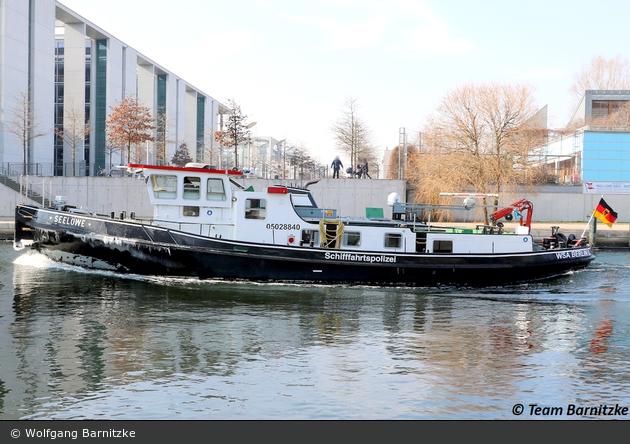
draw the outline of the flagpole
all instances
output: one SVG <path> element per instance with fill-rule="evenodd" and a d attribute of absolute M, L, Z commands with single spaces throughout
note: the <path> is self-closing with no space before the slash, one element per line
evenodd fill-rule
<path fill-rule="evenodd" d="M 582 234 L 581 238 L 584 238 L 588 229 L 589 226 L 594 216 L 595 211 L 594 209 Z M 600 200 L 603 199 L 604 195 L 601 195 Z"/>

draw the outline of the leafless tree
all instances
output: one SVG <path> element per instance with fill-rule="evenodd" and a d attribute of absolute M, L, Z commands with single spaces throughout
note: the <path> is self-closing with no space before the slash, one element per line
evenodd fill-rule
<path fill-rule="evenodd" d="M 39 125 L 37 115 L 30 99 L 30 95 L 28 90 L 19 93 L 16 99 L 16 104 L 12 111 L 13 118 L 7 122 L 6 129 L 7 132 L 16 136 L 22 146 L 23 156 L 23 174 L 27 175 L 28 151 L 33 140 L 49 133 L 38 130 Z"/>
<path fill-rule="evenodd" d="M 248 141 L 251 136 L 249 129 L 254 123 L 249 124 L 246 122 L 247 118 L 243 113 L 239 104 L 233 99 L 228 99 L 228 106 L 230 109 L 224 131 L 217 131 L 214 135 L 214 140 L 222 146 L 233 146 L 234 152 L 234 167 L 239 168 L 238 155 L 238 146 Z"/>
<path fill-rule="evenodd" d="M 586 90 L 626 90 L 630 89 L 630 60 L 618 55 L 610 59 L 606 59 L 601 56 L 595 56 L 589 62 L 582 66 L 581 70 L 574 75 L 573 82 L 570 87 L 569 91 L 576 105 L 582 97 Z"/>
<path fill-rule="evenodd" d="M 528 86 L 489 83 L 481 85 L 473 84 L 464 85 L 450 92 L 443 98 L 435 112 L 429 118 L 423 134 L 423 150 L 411 156 L 408 180 L 417 187 L 416 200 L 437 203 L 439 193 L 466 191 L 495 194 L 513 190 L 518 186 L 530 186 L 534 180 L 529 153 L 536 145 L 542 143 L 541 135 L 545 133 L 537 128 L 532 118 L 537 112 L 533 96 L 534 90 Z M 488 210 L 484 207 L 484 216 L 488 224 Z M 497 206 L 499 200 L 495 198 L 491 205 Z"/>
<path fill-rule="evenodd" d="M 87 122 L 83 110 L 68 104 L 64 112 L 63 128 L 56 128 L 54 133 L 69 147 L 72 158 L 72 175 L 76 176 L 76 158 L 91 130 L 91 126 L 88 119 Z"/>
<path fill-rule="evenodd" d="M 107 173 L 110 177 L 112 174 L 112 166 L 113 162 L 112 160 L 113 154 L 120 151 L 120 147 L 114 146 L 109 142 L 105 144 L 105 153 L 109 158 L 109 166 L 107 170 Z M 99 173 L 97 174 L 101 174 L 103 173 Z"/>
<path fill-rule="evenodd" d="M 284 162 L 286 166 L 288 160 L 288 168 L 293 168 L 293 179 L 311 179 L 313 170 L 317 167 L 317 163 L 311 155 L 306 147 L 299 143 L 291 148 L 288 154 L 285 153 L 285 157 Z M 283 178 L 287 177 L 286 171 L 283 171 Z"/>
<path fill-rule="evenodd" d="M 402 175 L 406 168 L 404 167 L 404 163 L 410 161 L 408 160 L 417 153 L 417 149 L 415 145 L 407 145 L 407 159 L 405 159 L 404 151 L 404 147 L 396 146 L 392 151 L 390 155 L 389 162 L 389 166 L 386 179 L 394 180 L 403 179 Z"/>
<path fill-rule="evenodd" d="M 367 124 L 360 116 L 358 110 L 359 106 L 356 98 L 347 98 L 341 110 L 341 116 L 337 122 L 331 128 L 336 140 L 337 148 L 349 156 L 352 167 L 356 168 L 357 164 L 366 160 L 373 162 L 376 157 L 370 130 Z"/>

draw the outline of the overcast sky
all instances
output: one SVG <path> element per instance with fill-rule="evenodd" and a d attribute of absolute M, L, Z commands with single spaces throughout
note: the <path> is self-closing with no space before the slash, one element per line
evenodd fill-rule
<path fill-rule="evenodd" d="M 360 115 L 372 130 L 374 142 L 380 150 L 397 146 L 400 126 L 411 132 L 421 130 L 427 116 L 446 93 L 468 82 L 501 82 L 534 86 L 539 107 L 548 105 L 549 127 L 564 127 L 572 110 L 568 91 L 575 73 L 595 56 L 628 58 L 630 2 L 623 0 L 531 0 L 527 1 L 485 0 L 197 0 L 60 0 L 63 4 L 217 100 L 235 99 L 254 126 L 253 133 L 303 145 L 324 163 L 329 163 L 338 152 L 330 129 L 348 97 L 357 99 Z"/>

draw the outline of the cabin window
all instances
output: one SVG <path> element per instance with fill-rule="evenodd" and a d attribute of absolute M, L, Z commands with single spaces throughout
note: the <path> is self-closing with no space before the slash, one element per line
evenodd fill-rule
<path fill-rule="evenodd" d="M 303 230 L 302 232 L 300 245 L 311 245 L 309 246 L 319 245 L 319 231 L 317 230 Z"/>
<path fill-rule="evenodd" d="M 152 175 L 151 179 L 153 187 L 154 196 L 157 198 L 175 199 L 177 196 L 177 176 L 173 175 Z"/>
<path fill-rule="evenodd" d="M 313 205 L 308 195 L 304 194 L 292 194 L 291 198 L 292 198 L 293 205 L 297 207 L 313 207 Z"/>
<path fill-rule="evenodd" d="M 198 200 L 200 197 L 200 184 L 201 182 L 199 177 L 195 177 L 185 176 L 184 179 L 184 191 L 183 195 L 184 199 L 193 200 Z"/>
<path fill-rule="evenodd" d="M 223 179 L 210 178 L 207 182 L 207 200 L 214 201 L 226 201 L 226 195 L 224 187 Z"/>
<path fill-rule="evenodd" d="M 398 233 L 388 233 L 386 234 L 385 235 L 385 242 L 384 246 L 387 248 L 401 248 L 402 240 L 402 235 Z"/>
<path fill-rule="evenodd" d="M 200 208 L 197 206 L 183 206 L 183 216 L 188 217 L 198 217 L 200 212 Z"/>
<path fill-rule="evenodd" d="M 344 232 L 342 240 L 342 245 L 345 246 L 360 246 L 360 232 Z"/>
<path fill-rule="evenodd" d="M 266 215 L 266 199 L 246 199 L 245 219 L 265 219 Z"/>
<path fill-rule="evenodd" d="M 452 253 L 453 249 L 453 244 L 451 240 L 434 240 L 433 245 L 433 252 L 436 253 Z"/>

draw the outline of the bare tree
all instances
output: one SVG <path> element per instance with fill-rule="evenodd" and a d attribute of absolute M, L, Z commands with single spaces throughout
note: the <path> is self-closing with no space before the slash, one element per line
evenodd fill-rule
<path fill-rule="evenodd" d="M 400 172 L 408 170 L 405 168 L 400 167 L 405 163 L 404 147 L 396 146 L 392 151 L 390 155 L 389 162 L 389 166 L 386 179 L 395 180 L 399 179 L 403 179 Z M 411 158 L 416 154 L 417 150 L 414 144 L 407 146 L 407 161 Z"/>
<path fill-rule="evenodd" d="M 32 103 L 30 99 L 30 95 L 28 90 L 19 93 L 16 104 L 12 111 L 13 118 L 7 122 L 6 131 L 16 136 L 22 145 L 23 157 L 23 174 L 27 175 L 28 153 L 32 141 L 37 138 L 45 135 L 49 132 L 43 132 L 38 130 L 39 123 Z"/>
<path fill-rule="evenodd" d="M 136 147 L 136 152 L 134 155 L 134 160 L 139 161 L 142 156 L 140 145 L 146 142 L 155 140 L 153 133 L 154 128 L 150 108 L 140 106 L 137 98 L 130 95 L 115 106 L 106 122 L 107 133 L 111 142 L 114 146 L 123 147 L 127 148 L 127 163 L 131 163 L 132 155 L 132 147 Z"/>
<path fill-rule="evenodd" d="M 119 151 L 120 151 L 120 147 L 115 146 L 108 142 L 108 143 L 105 144 L 105 152 L 106 156 L 109 156 L 109 165 L 107 170 L 107 174 L 112 177 L 112 164 L 113 164 L 112 160 L 113 154 Z M 101 174 L 103 173 L 99 173 L 97 174 Z"/>
<path fill-rule="evenodd" d="M 618 55 L 610 59 L 606 59 L 601 56 L 595 56 L 586 64 L 582 66 L 581 70 L 574 75 L 573 83 L 568 90 L 576 103 L 583 97 L 585 90 L 626 90 L 630 89 L 630 60 Z"/>
<path fill-rule="evenodd" d="M 365 160 L 374 161 L 375 156 L 371 133 L 365 121 L 359 116 L 358 109 L 359 108 L 357 100 L 353 98 L 347 98 L 341 110 L 341 116 L 337 122 L 331 128 L 336 140 L 337 148 L 349 155 L 352 167 L 356 168 L 357 164 Z"/>
<path fill-rule="evenodd" d="M 283 178 L 287 178 L 286 169 L 288 165 L 289 172 L 290 174 L 290 169 L 293 168 L 293 179 L 311 179 L 313 170 L 317 167 L 317 163 L 304 145 L 298 144 L 287 150 L 285 150 L 285 154 L 283 162 Z"/>
<path fill-rule="evenodd" d="M 55 128 L 56 135 L 63 140 L 64 144 L 68 146 L 70 150 L 72 158 L 72 175 L 76 176 L 76 161 L 77 153 L 83 146 L 85 140 L 89 135 L 91 131 L 91 126 L 88 119 L 86 122 L 83 110 L 70 106 L 69 109 L 66 109 L 64 114 L 63 128 Z"/>
<path fill-rule="evenodd" d="M 534 126 L 532 118 L 536 113 L 532 87 L 491 83 L 483 85 L 467 84 L 452 91 L 443 98 L 436 111 L 429 119 L 423 134 L 423 151 L 410 157 L 410 180 L 417 188 L 416 200 L 437 203 L 439 192 L 454 192 L 469 190 L 479 193 L 499 194 L 500 192 L 512 190 L 517 186 L 530 185 L 533 181 L 529 153 L 537 143 L 541 143 L 544 132 Z M 488 210 L 484 207 L 484 216 L 488 224 Z M 491 205 L 497 206 L 499 201 L 496 197 Z"/>
<path fill-rule="evenodd" d="M 219 136 L 215 132 L 215 140 L 221 144 L 226 143 L 230 143 L 230 145 L 222 145 L 225 146 L 233 146 L 234 150 L 234 167 L 239 169 L 238 154 L 238 145 L 247 142 L 250 137 L 250 133 L 249 129 L 254 123 L 250 124 L 246 123 L 247 117 L 243 113 L 239 104 L 238 105 L 234 99 L 228 99 L 228 106 L 231 111 L 228 115 L 225 132 L 220 132 Z"/>

